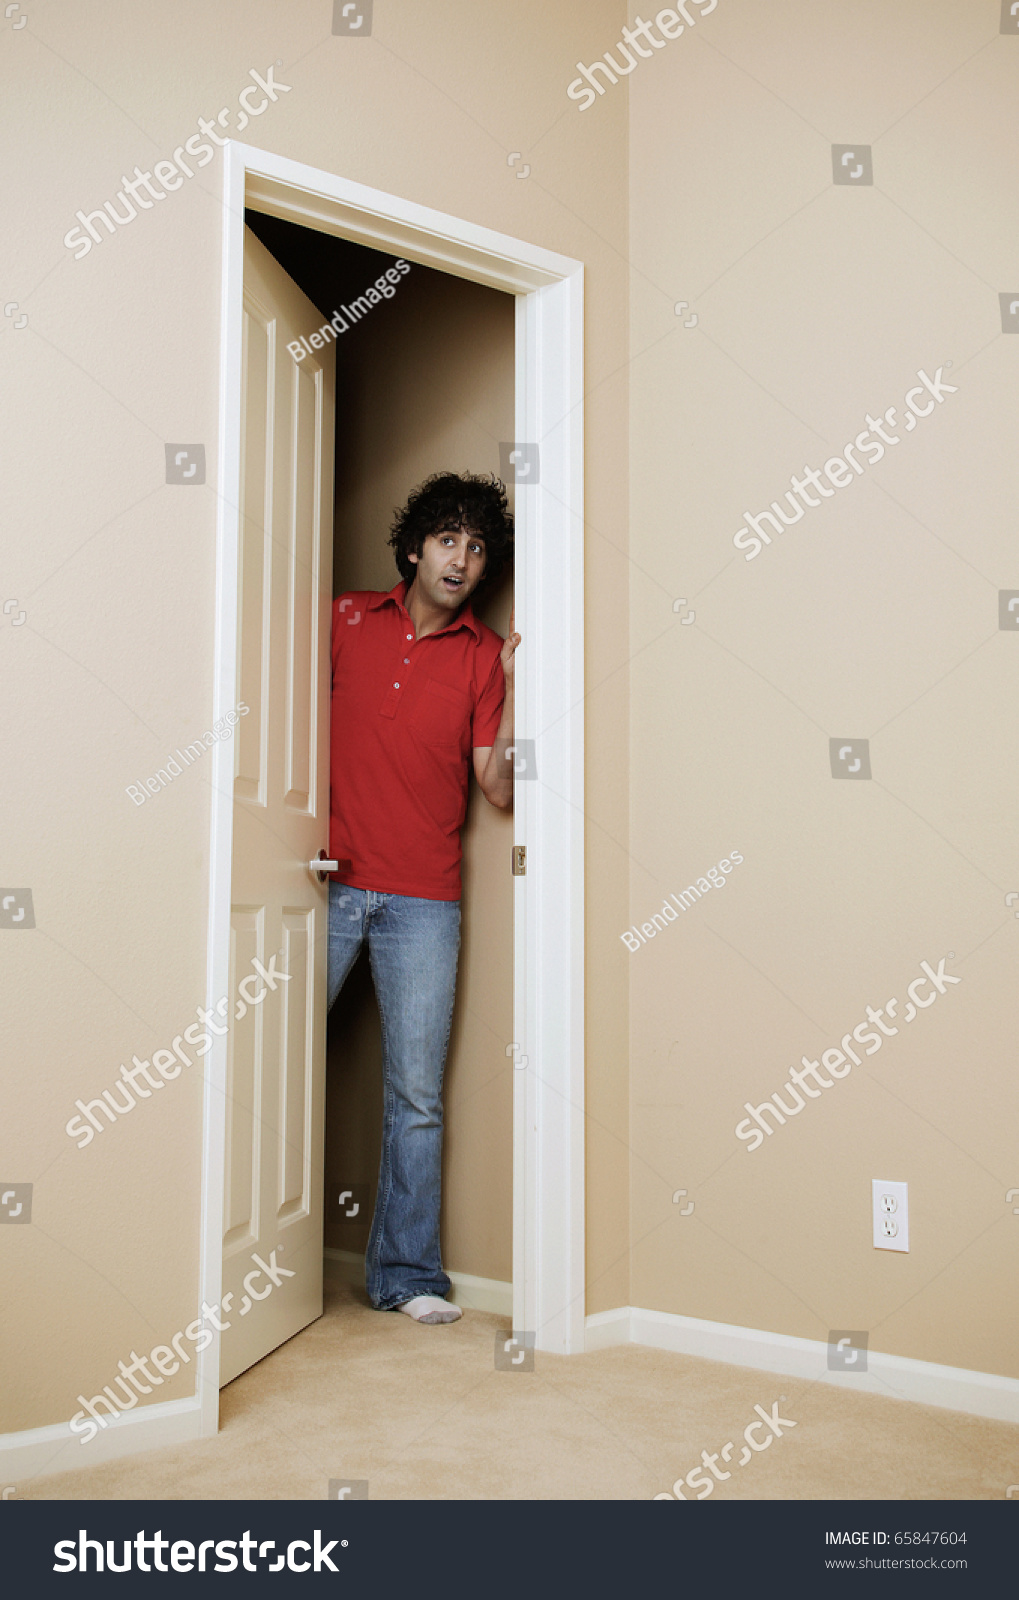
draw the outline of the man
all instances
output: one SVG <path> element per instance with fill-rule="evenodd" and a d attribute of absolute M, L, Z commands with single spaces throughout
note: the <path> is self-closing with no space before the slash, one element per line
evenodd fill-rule
<path fill-rule="evenodd" d="M 366 1256 L 366 1287 L 375 1308 L 400 1310 L 425 1324 L 455 1321 L 462 1313 L 444 1299 L 451 1285 L 441 1265 L 439 1239 L 443 1074 L 453 1009 L 460 934 L 460 832 L 466 813 L 469 760 L 486 799 L 503 810 L 512 804 L 513 657 L 521 636 L 512 631 L 506 640 L 475 618 L 469 599 L 483 581 L 490 586 L 512 550 L 512 523 L 502 482 L 469 475 L 435 474 L 415 491 L 393 525 L 390 540 L 402 579 L 390 592 L 349 592 L 334 600 L 332 631 L 331 780 L 330 856 L 341 864 L 330 884 L 328 1003 L 331 1008 L 365 938 L 383 1026 L 383 1137 L 377 1197 Z"/>

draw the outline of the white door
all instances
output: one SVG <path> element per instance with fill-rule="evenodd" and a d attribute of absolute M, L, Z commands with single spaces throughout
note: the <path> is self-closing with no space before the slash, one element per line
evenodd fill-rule
<path fill-rule="evenodd" d="M 323 1170 L 328 889 L 306 865 L 328 846 L 329 793 L 328 763 L 335 353 L 331 340 L 297 363 L 286 346 L 313 333 L 325 320 L 248 228 L 245 232 L 238 645 L 239 708 L 244 705 L 235 732 L 230 994 L 253 997 L 242 1017 L 237 1003 L 229 1033 L 223 1276 L 221 1384 L 225 1384 L 322 1313 Z"/>

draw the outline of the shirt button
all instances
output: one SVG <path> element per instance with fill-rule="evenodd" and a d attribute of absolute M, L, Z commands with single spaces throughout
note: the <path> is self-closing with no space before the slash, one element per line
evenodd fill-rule
<path fill-rule="evenodd" d="M 404 658 L 404 664 L 410 664 L 409 662 L 409 658 Z"/>
<path fill-rule="evenodd" d="M 393 686 L 395 689 L 399 689 L 400 685 L 399 682 L 395 682 Z"/>
<path fill-rule="evenodd" d="M 408 641 L 412 641 L 413 637 L 413 635 L 408 634 L 406 637 Z"/>

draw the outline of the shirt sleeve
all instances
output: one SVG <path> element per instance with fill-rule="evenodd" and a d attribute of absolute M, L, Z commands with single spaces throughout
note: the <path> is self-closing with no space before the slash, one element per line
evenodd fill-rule
<path fill-rule="evenodd" d="M 480 692 L 474 709 L 472 743 L 474 748 L 487 748 L 494 745 L 500 722 L 505 696 L 505 679 L 500 656 L 497 654 Z"/>

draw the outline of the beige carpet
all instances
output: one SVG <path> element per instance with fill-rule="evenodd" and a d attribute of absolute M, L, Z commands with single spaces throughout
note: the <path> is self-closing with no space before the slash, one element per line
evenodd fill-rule
<path fill-rule="evenodd" d="M 470 1310 L 456 1325 L 420 1326 L 400 1314 L 374 1312 L 362 1291 L 327 1279 L 325 1316 L 223 1390 L 219 1436 L 21 1485 L 19 1499 L 324 1499 L 330 1480 L 367 1480 L 372 1499 L 650 1499 L 699 1464 L 702 1450 L 721 1452 L 728 1441 L 736 1441 L 712 1499 L 1004 1499 L 1009 1484 L 1019 1484 L 1019 1427 L 630 1345 L 574 1357 L 535 1356 L 533 1372 L 494 1370 L 495 1335 L 506 1319 Z M 743 1429 L 781 1397 L 779 1414 L 797 1425 L 739 1467 Z"/>

